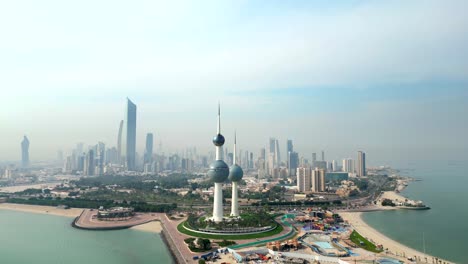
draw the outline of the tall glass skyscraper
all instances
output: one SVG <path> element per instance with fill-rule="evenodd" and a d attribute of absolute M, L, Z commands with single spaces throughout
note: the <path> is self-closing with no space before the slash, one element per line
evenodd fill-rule
<path fill-rule="evenodd" d="M 117 148 L 118 156 L 117 161 L 120 165 L 122 162 L 122 137 L 124 121 L 125 120 L 121 120 L 120 122 L 118 136 L 117 144 Z"/>
<path fill-rule="evenodd" d="M 136 145 L 136 116 L 137 108 L 135 104 L 131 100 L 127 98 L 127 106 L 125 119 L 126 129 L 126 152 L 127 170 L 131 171 L 135 171 L 136 167 L 135 165 Z"/>
<path fill-rule="evenodd" d="M 25 135 L 24 138 L 22 142 L 21 141 L 22 159 L 22 167 L 28 167 L 29 165 L 29 141 L 27 137 Z"/>
<path fill-rule="evenodd" d="M 151 133 L 147 133 L 146 138 L 146 143 L 144 157 L 144 164 L 150 164 L 152 163 L 153 147 L 153 134 Z"/>
<path fill-rule="evenodd" d="M 361 177 L 364 176 L 366 176 L 366 168 L 365 153 L 362 151 L 358 151 L 357 171 L 357 175 Z"/>

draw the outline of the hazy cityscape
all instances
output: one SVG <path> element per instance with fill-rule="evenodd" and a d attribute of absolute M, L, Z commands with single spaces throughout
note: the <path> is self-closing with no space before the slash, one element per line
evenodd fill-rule
<path fill-rule="evenodd" d="M 354 1 L 340 2 L 318 1 L 212 1 L 138 2 L 130 3 L 103 1 L 75 4 L 48 0 L 0 3 L 0 26 L 4 41 L 0 42 L 0 85 L 3 97 L 0 124 L 0 263 L 76 264 L 87 263 L 323 263 L 438 264 L 467 263 L 467 198 L 468 124 L 464 117 L 468 112 L 468 57 L 468 20 L 465 1 Z"/>

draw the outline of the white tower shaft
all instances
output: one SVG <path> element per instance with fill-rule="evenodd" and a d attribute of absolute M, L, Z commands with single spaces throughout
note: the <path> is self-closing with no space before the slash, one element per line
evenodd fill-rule
<path fill-rule="evenodd" d="M 232 182 L 232 195 L 231 212 L 231 216 L 239 217 L 238 200 L 238 182 Z"/>
<path fill-rule="evenodd" d="M 214 195 L 214 199 L 213 216 L 212 220 L 216 222 L 221 222 L 223 219 L 223 205 L 222 201 L 223 197 L 222 192 L 222 183 L 215 183 Z"/>
<path fill-rule="evenodd" d="M 234 181 L 232 183 L 232 190 L 231 209 L 231 216 L 239 217 L 238 202 L 238 182 Z M 233 164 L 237 164 L 236 155 L 236 131 L 235 134 L 234 140 L 233 157 Z"/>

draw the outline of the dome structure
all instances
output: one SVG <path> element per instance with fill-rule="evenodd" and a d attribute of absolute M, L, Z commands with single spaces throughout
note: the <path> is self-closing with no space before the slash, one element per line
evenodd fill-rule
<path fill-rule="evenodd" d="M 236 164 L 235 164 L 231 166 L 230 171 L 228 178 L 230 181 L 234 182 L 238 182 L 242 179 L 243 175 L 243 171 L 241 167 Z"/>
<path fill-rule="evenodd" d="M 218 133 L 213 139 L 213 144 L 218 147 L 219 146 L 223 146 L 225 142 L 225 140 L 224 136 Z"/>
<path fill-rule="evenodd" d="M 220 183 L 225 182 L 229 175 L 229 168 L 227 164 L 222 160 L 216 160 L 212 163 L 211 163 L 209 168 L 208 173 L 207 173 L 211 180 L 217 183 Z"/>

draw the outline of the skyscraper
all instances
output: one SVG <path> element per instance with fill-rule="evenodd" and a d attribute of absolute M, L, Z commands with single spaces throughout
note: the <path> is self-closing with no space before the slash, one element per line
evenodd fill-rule
<path fill-rule="evenodd" d="M 94 150 L 92 149 L 91 148 L 88 152 L 88 153 L 86 156 L 84 168 L 84 175 L 90 176 L 94 175 L 95 167 Z"/>
<path fill-rule="evenodd" d="M 265 148 L 261 148 L 260 154 L 260 158 L 264 160 L 266 160 L 266 152 Z"/>
<path fill-rule="evenodd" d="M 104 174 L 105 153 L 105 144 L 102 142 L 98 142 L 98 143 L 96 146 L 96 167 L 97 169 L 96 174 L 100 176 Z"/>
<path fill-rule="evenodd" d="M 361 177 L 366 176 L 366 168 L 365 153 L 362 151 L 358 151 L 357 168 L 357 176 Z"/>
<path fill-rule="evenodd" d="M 312 172 L 311 188 L 312 192 L 324 192 L 325 190 L 325 170 L 323 169 L 315 168 Z"/>
<path fill-rule="evenodd" d="M 150 164 L 152 163 L 153 147 L 153 134 L 151 133 L 147 133 L 146 138 L 146 142 L 144 156 L 144 164 Z"/>
<path fill-rule="evenodd" d="M 281 159 L 280 160 L 279 141 L 275 138 L 270 138 L 269 141 L 269 154 L 267 158 L 268 158 L 268 168 L 270 172 L 270 175 L 272 175 L 272 172 L 274 169 L 279 167 Z"/>
<path fill-rule="evenodd" d="M 119 130 L 118 135 L 117 144 L 118 160 L 117 158 L 118 163 L 122 163 L 122 138 L 123 128 L 124 120 L 121 120 L 119 126 Z"/>
<path fill-rule="evenodd" d="M 269 141 L 269 153 L 274 153 L 275 151 L 275 143 L 276 139 L 274 138 L 270 138 Z"/>
<path fill-rule="evenodd" d="M 321 154 L 321 160 L 324 161 L 325 161 L 325 153 L 322 149 Z"/>
<path fill-rule="evenodd" d="M 22 142 L 21 142 L 22 160 L 22 167 L 26 168 L 27 167 L 29 166 L 29 147 L 30 143 L 27 137 L 25 135 Z"/>
<path fill-rule="evenodd" d="M 126 152 L 127 170 L 132 171 L 136 169 L 135 163 L 136 143 L 136 116 L 137 108 L 135 104 L 131 100 L 127 98 L 127 106 L 125 119 L 126 129 Z"/>
<path fill-rule="evenodd" d="M 337 164 L 336 160 L 333 160 L 332 163 L 332 171 L 338 171 L 337 166 Z"/>
<path fill-rule="evenodd" d="M 313 162 L 317 161 L 317 157 L 316 153 L 312 153 L 312 162 Z"/>
<path fill-rule="evenodd" d="M 290 151 L 289 153 L 288 151 L 288 172 L 289 176 L 295 176 L 296 174 L 297 168 L 299 164 L 299 157 L 297 152 Z"/>
<path fill-rule="evenodd" d="M 349 159 L 343 159 L 342 168 L 343 172 L 354 173 L 354 160 L 347 158 Z"/>
<path fill-rule="evenodd" d="M 289 139 L 287 141 L 287 149 L 286 153 L 293 152 L 293 141 Z"/>
<path fill-rule="evenodd" d="M 279 142 L 276 138 L 275 143 L 275 159 L 276 167 L 279 167 L 281 162 L 281 159 L 279 146 Z"/>
<path fill-rule="evenodd" d="M 311 188 L 311 169 L 308 167 L 300 167 L 298 168 L 297 169 L 297 174 L 296 172 L 297 178 L 297 187 L 299 192 L 310 192 Z"/>
<path fill-rule="evenodd" d="M 217 135 L 213 139 L 213 143 L 216 147 L 216 160 L 211 164 L 207 174 L 214 183 L 214 194 L 213 215 L 211 219 L 216 222 L 219 222 L 223 220 L 223 204 L 222 183 L 228 178 L 229 174 L 229 168 L 223 160 L 223 151 L 222 147 L 225 142 L 225 138 L 221 134 L 220 110 L 220 106 L 218 104 L 218 114 Z"/>

